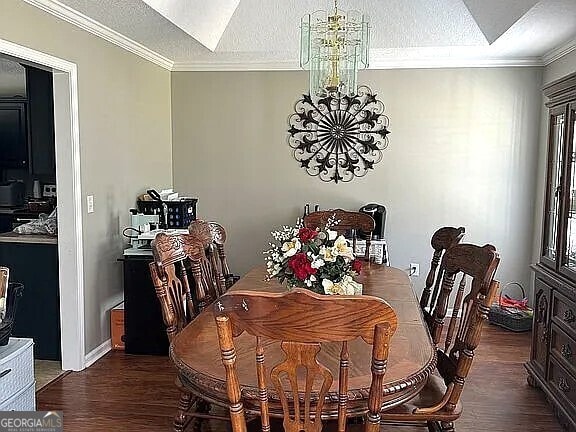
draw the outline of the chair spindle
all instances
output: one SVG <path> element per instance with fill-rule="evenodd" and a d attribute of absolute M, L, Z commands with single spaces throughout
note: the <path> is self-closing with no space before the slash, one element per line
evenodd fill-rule
<path fill-rule="evenodd" d="M 466 284 L 466 276 L 462 275 L 454 304 L 454 306 L 450 320 L 447 335 L 445 341 L 445 352 L 448 352 L 451 344 L 454 332 L 458 319 L 458 315 L 461 309 L 462 305 L 463 297 Z"/>
<path fill-rule="evenodd" d="M 216 318 L 219 343 L 222 357 L 222 362 L 224 366 L 226 374 L 226 378 L 227 392 L 229 400 L 229 410 L 232 426 L 234 431 L 243 432 L 247 431 L 243 404 L 241 398 L 241 390 L 235 366 L 236 360 L 236 353 L 232 338 L 232 328 L 228 317 L 220 316 Z"/>
<path fill-rule="evenodd" d="M 347 341 L 343 341 L 342 345 L 340 357 L 339 384 L 339 392 L 338 415 L 338 432 L 345 432 L 346 428 L 346 421 L 348 397 L 347 393 L 348 389 L 349 363 L 349 354 Z"/>

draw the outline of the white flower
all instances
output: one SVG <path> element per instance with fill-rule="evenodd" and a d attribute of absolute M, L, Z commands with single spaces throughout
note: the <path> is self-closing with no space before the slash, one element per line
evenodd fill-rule
<path fill-rule="evenodd" d="M 327 248 L 323 245 L 320 249 L 320 254 L 323 258 L 324 261 L 329 262 L 334 262 L 336 259 L 333 248 Z"/>
<path fill-rule="evenodd" d="M 310 281 L 315 282 L 317 280 L 315 276 L 316 275 L 310 275 Z"/>
<path fill-rule="evenodd" d="M 311 266 L 312 268 L 317 269 L 325 265 L 325 263 L 323 259 L 319 257 L 317 257 L 312 261 Z"/>
<path fill-rule="evenodd" d="M 336 231 L 331 230 L 327 230 L 328 237 L 328 241 L 329 240 L 331 241 L 336 239 L 338 234 Z"/>
<path fill-rule="evenodd" d="M 271 278 L 275 276 L 279 273 L 281 269 L 281 265 L 278 263 L 274 264 L 272 265 L 274 266 L 270 266 L 267 268 L 267 272 Z"/>
<path fill-rule="evenodd" d="M 299 251 L 301 247 L 301 243 L 300 242 L 297 238 L 294 238 L 290 241 L 284 242 L 281 249 L 284 252 L 284 256 L 289 257 L 293 256 L 294 255 Z"/>
<path fill-rule="evenodd" d="M 357 295 L 362 293 L 362 284 L 360 284 L 353 280 L 352 276 L 348 275 L 346 275 L 339 284 L 340 284 L 342 288 L 346 295 Z"/>
<path fill-rule="evenodd" d="M 335 241 L 333 248 L 333 254 L 337 256 L 341 256 L 351 259 L 349 260 L 354 260 L 354 256 L 352 248 L 349 245 L 347 240 L 343 236 L 339 236 Z"/>
<path fill-rule="evenodd" d="M 342 295 L 344 292 L 339 284 L 335 284 L 331 281 L 327 279 L 323 279 L 322 281 L 322 285 L 324 289 L 325 294 L 333 295 L 336 294 Z"/>

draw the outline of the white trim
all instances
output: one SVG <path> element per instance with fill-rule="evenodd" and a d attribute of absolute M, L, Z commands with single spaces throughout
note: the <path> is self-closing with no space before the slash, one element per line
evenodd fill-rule
<path fill-rule="evenodd" d="M 489 68 L 512 67 L 524 67 L 543 66 L 542 60 L 538 57 L 516 58 L 507 59 L 495 58 L 464 58 L 450 57 L 412 58 L 400 59 L 377 57 L 371 60 L 370 69 L 419 69 L 442 68 Z"/>
<path fill-rule="evenodd" d="M 570 53 L 576 49 L 576 39 L 572 39 L 566 43 L 550 51 L 543 56 L 543 62 L 546 67 L 553 62 Z"/>
<path fill-rule="evenodd" d="M 104 342 L 91 351 L 85 356 L 84 362 L 86 368 L 89 367 L 109 352 L 110 352 L 112 348 L 111 339 L 109 339 Z"/>
<path fill-rule="evenodd" d="M 82 29 L 145 59 L 165 69 L 171 70 L 174 62 L 137 42 L 102 24 L 91 18 L 56 0 L 24 0 L 25 2 L 53 15 Z"/>
<path fill-rule="evenodd" d="M 486 59 L 476 58 L 462 59 L 451 57 L 423 58 L 412 58 L 398 59 L 372 56 L 369 70 L 408 69 L 449 68 L 510 67 L 524 67 L 543 66 L 544 64 L 541 58 L 535 57 L 508 59 Z M 171 71 L 291 71 L 301 70 L 297 62 L 291 61 L 239 61 L 221 62 L 216 61 L 212 62 L 175 62 Z"/>
<path fill-rule="evenodd" d="M 175 62 L 172 68 L 172 71 L 269 71 L 278 70 L 283 71 L 302 70 L 299 66 L 298 62 L 290 61 L 237 61 L 221 62 L 215 61 L 213 62 Z"/>
<path fill-rule="evenodd" d="M 63 71 L 69 87 L 59 94 L 59 97 L 67 96 L 68 112 L 56 112 L 55 120 L 56 136 L 56 172 L 59 198 L 58 217 L 59 238 L 58 244 L 59 270 L 60 310 L 62 356 L 62 368 L 66 370 L 82 370 L 84 366 L 85 345 L 84 314 L 84 293 L 81 192 L 80 147 L 78 108 L 78 90 L 77 67 L 74 63 L 0 39 L 0 52 L 23 60 L 50 67 L 56 71 Z"/>

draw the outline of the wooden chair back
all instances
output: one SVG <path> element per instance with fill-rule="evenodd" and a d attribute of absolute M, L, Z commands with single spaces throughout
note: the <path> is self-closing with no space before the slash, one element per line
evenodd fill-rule
<path fill-rule="evenodd" d="M 453 227 L 444 227 L 437 230 L 433 235 L 431 239 L 431 245 L 434 250 L 429 271 L 425 282 L 425 286 L 420 301 L 420 305 L 424 313 L 427 322 L 430 327 L 431 324 L 431 314 L 435 306 L 439 290 L 442 272 L 439 266 L 442 256 L 446 250 L 460 242 L 465 233 L 465 228 L 461 227 L 457 228 Z M 434 287 L 434 291 L 432 293 L 432 287 Z"/>
<path fill-rule="evenodd" d="M 371 216 L 365 213 L 357 212 L 352 212 L 340 209 L 333 209 L 335 210 L 318 211 L 307 214 L 303 219 L 304 226 L 312 229 L 321 228 L 325 226 L 329 218 L 333 216 L 340 221 L 338 225 L 331 228 L 336 231 L 341 235 L 352 235 L 353 251 L 356 252 L 356 241 L 360 230 L 366 237 L 366 246 L 364 258 L 367 262 L 369 260 L 372 235 L 375 228 L 375 221 Z"/>
<path fill-rule="evenodd" d="M 441 263 L 443 271 L 441 286 L 437 302 L 433 311 L 433 324 L 432 334 L 434 342 L 438 345 L 438 370 L 449 387 L 446 395 L 447 401 L 445 406 L 448 411 L 455 409 L 471 366 L 475 350 L 479 344 L 484 321 L 499 289 L 499 284 L 494 278 L 500 259 L 493 245 L 478 246 L 471 244 L 458 244 L 446 250 Z M 453 286 L 458 279 L 458 286 L 452 313 L 449 319 L 448 329 L 444 332 L 444 323 Z M 443 336 L 444 342 L 440 343 Z"/>
<path fill-rule="evenodd" d="M 214 280 L 215 285 L 214 288 L 220 295 L 226 292 L 227 288 L 232 285 L 233 277 L 228 265 L 224 248 L 226 237 L 225 229 L 219 224 L 215 222 L 208 222 L 200 220 L 196 220 L 191 222 L 188 228 L 189 234 L 193 236 L 204 245 L 205 249 L 206 255 L 212 267 L 212 271 L 215 275 Z"/>
<path fill-rule="evenodd" d="M 396 330 L 397 320 L 394 310 L 382 299 L 368 296 L 323 296 L 304 289 L 295 289 L 290 292 L 279 294 L 273 293 L 232 291 L 221 297 L 214 305 L 214 310 L 223 363 L 226 370 L 227 388 L 233 432 L 245 432 L 246 428 L 240 385 L 238 379 L 234 338 L 245 332 L 256 338 L 256 368 L 260 400 L 262 432 L 270 432 L 269 405 L 269 395 L 280 400 L 284 414 L 283 423 L 285 431 L 320 432 L 322 428 L 321 413 L 325 398 L 334 380 L 331 371 L 317 359 L 324 342 L 341 342 L 338 392 L 339 396 L 338 417 L 338 431 L 343 432 L 346 428 L 347 397 L 349 362 L 348 342 L 359 337 L 373 346 L 372 355 L 372 382 L 369 394 L 368 412 L 365 430 L 371 432 L 379 430 L 383 378 L 386 370 L 390 339 Z M 286 357 L 282 362 L 273 366 L 269 373 L 265 368 L 265 339 L 279 341 Z M 312 388 L 316 381 L 320 386 Z"/>
<path fill-rule="evenodd" d="M 203 245 L 187 234 L 180 234 L 170 235 L 160 232 L 152 243 L 152 248 L 154 260 L 149 266 L 151 276 L 161 307 L 163 317 L 170 342 L 191 320 L 213 300 L 202 276 L 202 267 L 207 261 L 204 250 Z"/>
<path fill-rule="evenodd" d="M 223 274 L 226 280 L 227 284 L 229 280 L 233 275 L 228 265 L 225 250 L 225 244 L 227 237 L 226 232 L 223 226 L 216 222 L 211 221 L 209 224 L 210 230 L 212 234 L 212 239 L 213 243 L 216 247 Z"/>

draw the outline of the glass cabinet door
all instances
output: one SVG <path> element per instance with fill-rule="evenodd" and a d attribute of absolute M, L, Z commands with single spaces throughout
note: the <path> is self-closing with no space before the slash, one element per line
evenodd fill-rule
<path fill-rule="evenodd" d="M 576 160 L 576 137 L 574 134 L 574 129 L 576 118 L 576 104 L 571 104 L 569 108 L 568 122 L 567 126 L 568 130 L 566 136 L 568 140 L 566 151 L 568 163 L 566 172 L 569 177 L 567 185 L 567 204 L 564 219 L 566 234 L 565 241 L 565 245 L 562 245 L 564 252 L 562 258 L 562 266 L 576 273 L 576 168 L 575 164 Z"/>
<path fill-rule="evenodd" d="M 547 178 L 544 238 L 543 245 L 543 257 L 548 258 L 555 265 L 557 254 L 559 219 L 559 214 L 561 209 L 562 195 L 562 179 L 564 134 L 565 120 L 565 112 L 562 110 L 557 112 L 552 111 L 550 115 L 548 174 Z"/>

